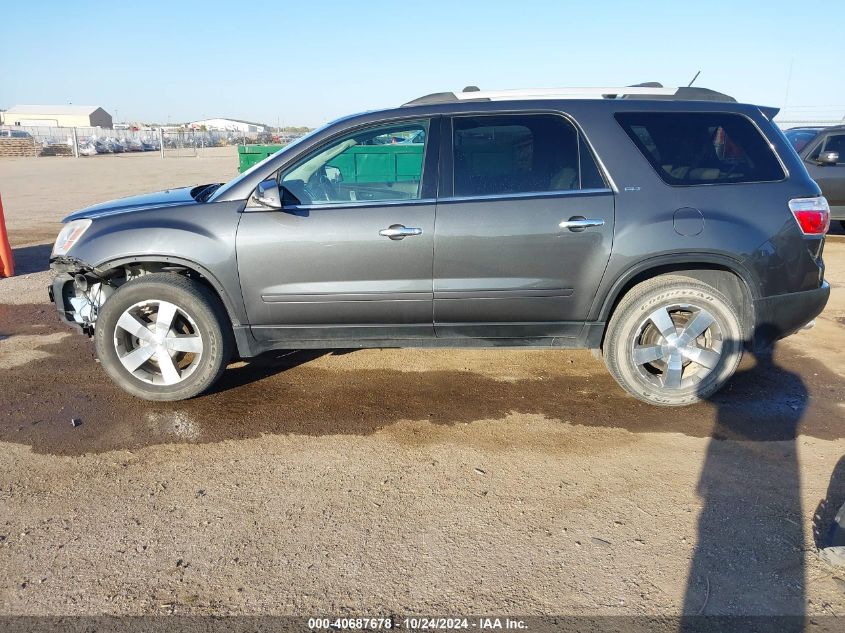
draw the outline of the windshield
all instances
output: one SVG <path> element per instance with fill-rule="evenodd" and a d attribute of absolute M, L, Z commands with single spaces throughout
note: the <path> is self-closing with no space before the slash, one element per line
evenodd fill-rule
<path fill-rule="evenodd" d="M 230 189 L 255 172 L 261 170 L 266 163 L 275 157 L 295 147 L 309 139 L 335 123 L 337 122 L 333 121 L 325 125 L 312 131 L 305 135 L 293 141 L 278 151 L 256 164 L 216 190 L 213 195 L 207 201 L 212 202 L 224 195 Z"/>
<path fill-rule="evenodd" d="M 795 150 L 800 153 L 806 146 L 810 142 L 817 136 L 819 130 L 800 130 L 796 129 L 794 130 L 788 130 L 784 132 L 785 135 Z"/>

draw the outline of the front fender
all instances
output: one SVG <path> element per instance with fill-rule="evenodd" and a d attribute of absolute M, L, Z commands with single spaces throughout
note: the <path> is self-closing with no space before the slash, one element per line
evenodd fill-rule
<path fill-rule="evenodd" d="M 102 274 L 109 270 L 131 264 L 147 262 L 165 263 L 190 269 L 198 273 L 208 280 L 221 298 L 234 327 L 246 323 L 246 315 L 244 305 L 239 290 L 233 295 L 221 279 L 210 270 L 198 262 L 180 256 L 152 256 L 136 255 L 100 262 L 93 267 L 95 272 Z"/>
<path fill-rule="evenodd" d="M 246 323 L 246 315 L 240 288 L 236 255 L 236 234 L 243 202 L 221 202 L 174 208 L 148 210 L 96 218 L 81 240 L 74 246 L 70 255 L 76 260 L 84 262 L 99 272 L 133 263 L 150 262 L 162 262 L 189 268 L 207 278 L 221 297 L 234 326 Z"/>

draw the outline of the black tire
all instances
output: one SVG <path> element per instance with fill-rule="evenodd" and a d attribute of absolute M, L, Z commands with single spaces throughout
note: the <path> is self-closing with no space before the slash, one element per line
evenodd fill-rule
<path fill-rule="evenodd" d="M 142 276 L 123 285 L 106 301 L 99 313 L 95 330 L 95 347 L 102 366 L 114 382 L 124 390 L 139 398 L 156 401 L 171 401 L 187 399 L 204 392 L 219 378 L 231 358 L 234 346 L 232 330 L 227 314 L 219 299 L 205 286 L 181 275 L 170 273 L 156 273 Z M 118 321 L 125 312 L 140 303 L 162 301 L 172 303 L 192 319 L 202 343 L 202 351 L 191 364 L 191 373 L 177 384 L 154 384 L 138 378 L 121 363 L 118 350 L 118 337 L 126 335 L 117 327 Z"/>
<path fill-rule="evenodd" d="M 845 220 L 839 220 L 840 228 L 844 231 L 845 231 Z"/>
<path fill-rule="evenodd" d="M 612 315 L 606 333 L 602 352 L 609 371 L 622 388 L 635 397 L 650 404 L 665 406 L 685 406 L 707 398 L 720 389 L 734 373 L 741 359 L 743 347 L 741 311 L 731 300 L 711 286 L 695 279 L 676 275 L 664 275 L 646 281 L 632 288 L 623 298 Z M 683 332 L 684 326 L 690 324 L 699 312 L 712 319 L 712 325 L 686 346 L 679 348 L 666 347 L 668 341 L 650 318 L 664 309 L 679 332 Z M 667 382 L 668 361 L 660 360 L 644 363 L 635 361 L 635 350 L 638 346 L 662 350 L 663 354 L 675 353 L 685 364 L 678 375 L 682 376 L 678 385 L 656 384 Z M 709 368 L 691 361 L 683 355 L 709 344 L 713 345 L 710 358 L 717 358 Z"/>

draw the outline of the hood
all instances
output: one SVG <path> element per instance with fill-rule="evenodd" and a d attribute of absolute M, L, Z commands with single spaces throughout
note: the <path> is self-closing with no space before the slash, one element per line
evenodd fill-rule
<path fill-rule="evenodd" d="M 63 222 L 86 218 L 95 218 L 118 214 L 172 206 L 191 205 L 199 203 L 195 196 L 209 185 L 202 185 L 197 187 L 187 187 L 171 189 L 158 192 L 128 197 L 114 200 L 90 206 L 77 211 L 64 218 Z"/>

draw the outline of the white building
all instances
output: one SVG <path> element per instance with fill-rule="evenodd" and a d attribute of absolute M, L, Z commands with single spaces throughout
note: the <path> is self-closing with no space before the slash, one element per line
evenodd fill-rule
<path fill-rule="evenodd" d="M 102 108 L 95 106 L 61 105 L 16 105 L 1 113 L 0 114 L 0 123 L 6 125 L 68 127 L 93 127 L 112 128 L 112 116 Z"/>
<path fill-rule="evenodd" d="M 190 128 L 195 129 L 218 130 L 242 133 L 261 133 L 265 131 L 265 126 L 250 122 L 239 120 L 220 118 L 213 118 L 211 119 L 194 121 L 188 124 Z"/>

